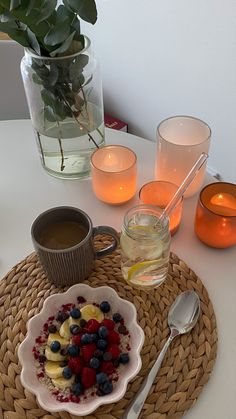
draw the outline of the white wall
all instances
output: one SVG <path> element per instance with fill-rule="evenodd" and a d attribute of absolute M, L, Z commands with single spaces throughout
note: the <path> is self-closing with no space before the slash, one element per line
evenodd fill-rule
<path fill-rule="evenodd" d="M 94 51 L 99 58 L 102 69 L 105 107 L 110 113 L 128 122 L 130 132 L 142 136 L 151 140 L 155 140 L 156 125 L 164 118 L 178 114 L 193 115 L 206 121 L 212 128 L 211 154 L 209 164 L 223 175 L 225 180 L 236 182 L 236 21 L 236 0 L 97 0 L 99 18 L 95 26 L 83 24 L 84 33 L 92 39 Z"/>

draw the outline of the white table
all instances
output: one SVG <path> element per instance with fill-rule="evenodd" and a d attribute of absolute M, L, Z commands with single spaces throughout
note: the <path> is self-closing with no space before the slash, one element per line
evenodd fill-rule
<path fill-rule="evenodd" d="M 30 229 L 32 222 L 39 213 L 51 207 L 62 205 L 69 205 L 79 207 L 88 213 L 93 221 L 94 225 L 107 224 L 120 229 L 125 211 L 130 207 L 138 202 L 138 195 L 128 204 L 115 207 L 109 206 L 97 200 L 92 191 L 90 179 L 78 181 L 67 181 L 56 179 L 50 176 L 42 169 L 39 158 L 30 121 L 0 121 L 0 215 L 0 277 L 3 277 L 8 270 L 27 255 L 33 251 L 30 235 Z M 217 250 L 206 247 L 196 237 L 193 230 L 193 223 L 197 196 L 184 201 L 183 219 L 180 229 L 172 241 L 172 250 L 192 268 L 202 280 L 209 292 L 217 316 L 219 342 L 218 347 L 218 358 L 211 379 L 201 395 L 195 407 L 186 414 L 187 419 L 236 419 L 235 387 L 236 377 L 236 306 L 235 302 L 236 294 L 236 247 L 223 250 Z M 138 157 L 139 186 L 154 178 L 155 144 L 140 138 L 122 132 L 107 130 L 107 142 L 113 144 L 117 143 L 129 146 L 135 150 Z M 208 175 L 206 182 L 214 181 Z"/>

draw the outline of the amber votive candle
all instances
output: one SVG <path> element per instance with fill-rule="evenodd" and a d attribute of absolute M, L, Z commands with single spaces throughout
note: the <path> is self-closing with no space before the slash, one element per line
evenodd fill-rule
<path fill-rule="evenodd" d="M 98 149 L 91 155 L 91 169 L 93 190 L 97 198 L 104 202 L 111 204 L 121 204 L 127 202 L 135 195 L 137 186 L 137 156 L 132 150 L 127 147 L 119 145 L 109 145 Z"/>
<path fill-rule="evenodd" d="M 178 186 L 170 182 L 164 181 L 152 181 L 144 185 L 143 185 L 139 192 L 140 201 L 144 204 L 154 205 L 164 209 L 169 202 L 172 198 L 178 189 Z M 170 223 L 170 232 L 172 237 L 178 229 L 180 224 L 182 213 L 183 197 L 177 204 L 172 212 L 169 217 Z"/>
<path fill-rule="evenodd" d="M 202 189 L 199 198 L 196 211 L 195 220 L 195 233 L 200 240 L 209 246 L 217 248 L 226 248 L 236 244 L 236 184 L 224 182 L 217 182 L 208 185 Z"/>

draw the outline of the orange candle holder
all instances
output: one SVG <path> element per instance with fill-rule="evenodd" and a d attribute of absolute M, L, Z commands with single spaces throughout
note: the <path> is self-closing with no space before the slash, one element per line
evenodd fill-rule
<path fill-rule="evenodd" d="M 119 145 L 109 145 L 98 149 L 91 155 L 91 170 L 93 190 L 97 198 L 106 203 L 115 205 L 124 203 L 130 200 L 135 195 L 137 187 L 137 156 L 132 150 L 127 147 Z"/>
<path fill-rule="evenodd" d="M 164 209 L 176 192 L 178 188 L 178 186 L 170 182 L 164 181 L 152 181 L 142 186 L 139 192 L 139 196 L 140 200 L 143 204 L 148 204 L 157 206 Z M 172 236 L 175 234 L 179 227 L 181 221 L 183 202 L 183 197 L 177 204 L 175 208 L 169 217 L 170 221 L 170 232 Z"/>
<path fill-rule="evenodd" d="M 220 248 L 226 248 L 236 244 L 236 184 L 224 182 L 217 182 L 208 185 L 201 190 L 196 210 L 195 221 L 195 232 L 197 236 L 202 242 L 211 247 Z"/>

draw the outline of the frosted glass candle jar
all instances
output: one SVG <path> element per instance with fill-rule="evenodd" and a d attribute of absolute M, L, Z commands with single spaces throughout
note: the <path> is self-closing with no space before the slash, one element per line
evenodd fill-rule
<path fill-rule="evenodd" d="M 188 116 L 175 116 L 162 121 L 157 128 L 157 154 L 155 172 L 155 178 L 158 180 L 164 180 L 180 185 L 194 164 L 200 156 L 202 152 L 208 153 L 210 144 L 211 134 L 211 129 L 206 123 L 196 118 Z M 195 178 L 185 193 L 185 197 L 192 196 L 200 190 L 204 177 L 206 164 L 204 164 Z"/>
<path fill-rule="evenodd" d="M 92 182 L 93 190 L 98 199 L 109 204 L 121 204 L 127 202 L 135 195 L 137 186 L 137 158 L 135 153 L 130 149 L 126 147 L 118 145 L 109 145 L 98 149 L 91 155 L 91 164 Z"/>

